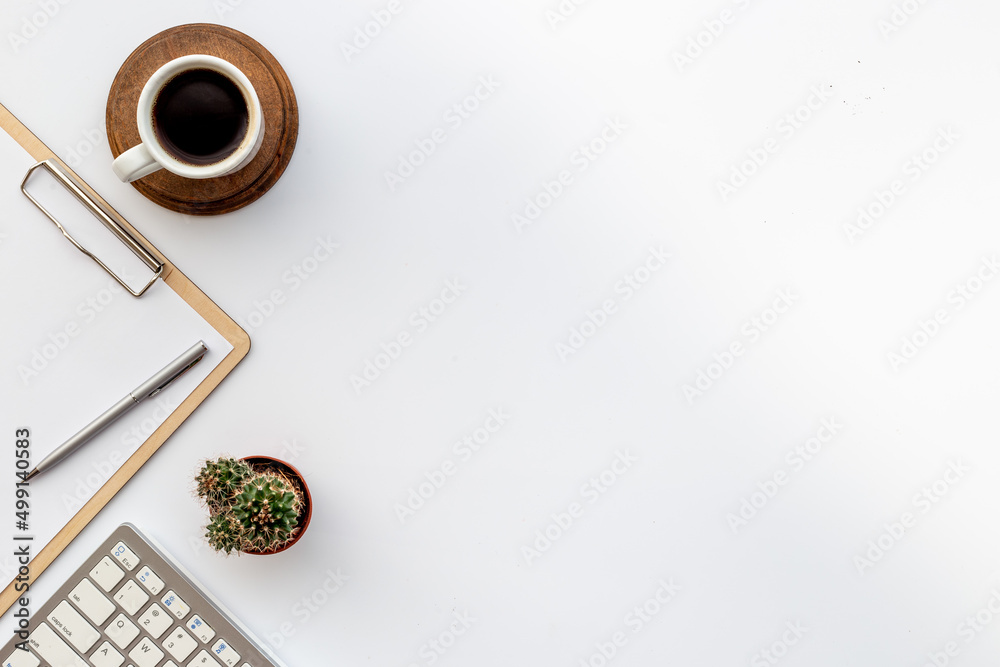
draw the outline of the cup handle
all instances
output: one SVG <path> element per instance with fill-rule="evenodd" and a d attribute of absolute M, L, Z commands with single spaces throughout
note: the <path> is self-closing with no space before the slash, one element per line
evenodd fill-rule
<path fill-rule="evenodd" d="M 128 183 L 137 180 L 162 168 L 145 146 L 144 144 L 139 144 L 118 156 L 113 163 L 113 170 L 122 182 Z"/>

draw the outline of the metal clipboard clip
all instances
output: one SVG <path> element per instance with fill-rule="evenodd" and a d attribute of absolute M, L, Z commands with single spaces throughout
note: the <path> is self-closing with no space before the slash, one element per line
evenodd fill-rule
<path fill-rule="evenodd" d="M 95 200 L 83 189 L 81 181 L 74 175 L 67 173 L 59 164 L 52 160 L 44 160 L 29 168 L 21 184 L 21 191 L 30 201 L 50 219 L 67 239 L 78 249 L 97 263 L 124 288 L 135 297 L 141 297 L 163 273 L 164 265 L 152 253 L 125 228 L 126 222 L 122 216 L 112 209 L 104 206 Z M 39 168 L 45 169 L 68 191 L 82 204 L 116 237 L 140 260 L 154 273 L 147 284 L 137 291 L 130 286 L 98 257 L 80 244 L 50 212 L 29 193 L 26 187 L 31 175 Z"/>

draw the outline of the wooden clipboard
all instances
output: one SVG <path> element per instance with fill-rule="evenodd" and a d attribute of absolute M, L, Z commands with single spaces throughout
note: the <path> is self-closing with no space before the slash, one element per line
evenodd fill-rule
<path fill-rule="evenodd" d="M 108 213 L 113 213 L 116 221 L 130 235 L 147 249 L 162 266 L 158 277 L 234 347 L 222 361 L 146 440 L 34 558 L 30 562 L 29 585 L 39 576 L 181 424 L 221 382 L 250 351 L 249 335 L 242 329 L 120 215 L 95 191 L 84 182 L 10 112 L 0 104 L 0 127 L 38 162 L 50 161 L 58 166 L 60 170 L 73 177 L 81 190 Z M 0 594 L 0 614 L 4 614 L 21 595 L 14 588 L 16 582 L 12 581 Z"/>

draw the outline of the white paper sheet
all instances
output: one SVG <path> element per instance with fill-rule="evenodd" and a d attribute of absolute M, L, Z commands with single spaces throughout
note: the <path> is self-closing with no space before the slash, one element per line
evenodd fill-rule
<path fill-rule="evenodd" d="M 50 221 L 19 191 L 21 180 L 34 160 L 5 133 L 0 132 L 0 310 L 4 318 L 0 371 L 0 475 L 11 481 L 0 502 L 9 504 L 8 516 L 0 522 L 0 537 L 32 535 L 31 556 L 35 556 L 102 485 L 232 350 L 232 346 L 162 281 L 157 281 L 141 299 L 131 296 L 97 264 L 73 247 Z M 16 431 L 28 429 L 32 466 L 84 426 L 199 340 L 210 349 L 202 361 L 160 394 L 140 404 L 53 469 L 31 480 L 27 529 L 18 529 L 14 503 Z M 18 572 L 12 549 L 0 549 L 0 576 L 5 586 Z M 129 282 L 149 280 L 133 273 Z"/>

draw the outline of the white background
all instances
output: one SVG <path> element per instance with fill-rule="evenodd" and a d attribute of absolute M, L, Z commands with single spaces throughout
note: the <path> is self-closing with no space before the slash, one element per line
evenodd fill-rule
<path fill-rule="evenodd" d="M 996 434 L 998 299 L 991 263 L 1000 249 L 995 216 L 999 7 L 988 2 L 861 2 L 589 0 L 562 17 L 557 0 L 402 1 L 391 22 L 348 58 L 343 50 L 388 2 L 345 3 L 189 0 L 153 4 L 106 0 L 7 1 L 2 12 L 2 102 L 85 178 L 252 335 L 252 353 L 63 555 L 35 587 L 40 600 L 120 521 L 133 520 L 170 548 L 291 665 L 603 665 L 617 634 L 617 665 L 859 665 L 988 664 L 1000 645 L 990 599 L 1000 585 Z M 221 22 L 255 37 L 280 60 L 295 87 L 302 122 L 295 154 L 282 180 L 263 199 L 232 215 L 204 219 L 165 211 L 114 179 L 104 128 L 106 95 L 117 69 L 136 46 L 164 28 L 191 22 Z M 222 454 L 283 456 L 305 471 L 316 505 L 312 524 L 301 543 L 279 556 L 222 558 L 205 547 L 191 480 L 201 458 Z M 448 138 L 395 190 L 384 177 L 439 127 Z M 510 419 L 466 462 L 452 448 L 500 408 Z M 360 391 L 352 381 L 401 332 L 413 342 Z M 528 226 L 513 222 L 563 169 L 573 180 Z M 402 522 L 397 508 L 450 459 L 456 471 Z M 438 298 L 447 281 L 458 281 L 462 295 L 422 332 L 411 316 Z M 671 256 L 630 298 L 615 285 L 644 266 L 652 247 Z M 583 172 L 574 158 L 611 120 L 625 128 Z M 498 86 L 458 128 L 444 114 L 476 91 L 482 76 Z M 825 419 L 843 426 L 798 470 L 794 450 L 816 435 Z M 636 460 L 601 494 L 584 487 L 625 453 Z M 609 298 L 617 307 L 600 328 L 582 325 Z M 865 230 L 856 226 L 859 207 L 878 211 L 879 197 L 889 204 Z M 583 511 L 566 530 L 551 526 L 575 501 Z M 655 612 L 637 630 L 633 609 L 652 599 Z M 662 580 L 680 587 L 669 603 L 654 602 Z M 455 613 L 475 620 L 463 635 L 451 636 Z M 782 293 L 794 303 L 775 319 L 768 310 Z M 593 334 L 567 354 L 574 329 Z M 314 263 L 321 240 L 338 248 Z M 296 283 L 295 266 L 316 269 Z M 902 536 L 893 525 L 912 517 Z"/>

